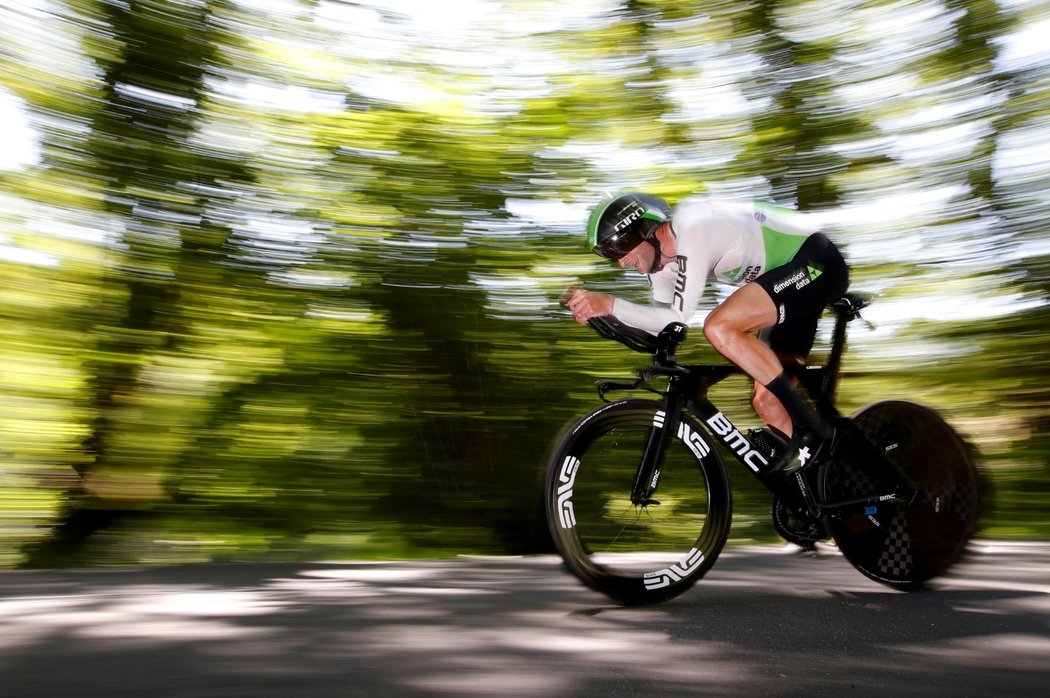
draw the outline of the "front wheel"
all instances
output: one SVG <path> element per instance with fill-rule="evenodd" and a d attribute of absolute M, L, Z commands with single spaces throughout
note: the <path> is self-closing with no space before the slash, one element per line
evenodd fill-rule
<path fill-rule="evenodd" d="M 686 591 L 711 568 L 726 541 L 731 519 L 731 492 L 722 460 L 694 419 L 685 414 L 677 425 L 664 424 L 663 404 L 654 401 L 631 399 L 605 405 L 577 421 L 557 443 L 548 468 L 545 496 L 548 524 L 555 543 L 568 568 L 584 583 L 625 606 L 663 602 Z M 650 480 L 657 485 L 649 504 L 636 505 L 631 502 L 632 488 L 652 430 L 666 428 L 675 430 L 662 461 Z"/>
<path fill-rule="evenodd" d="M 869 444 L 851 443 L 848 434 L 825 469 L 823 485 L 827 502 L 869 497 L 900 488 L 899 480 L 867 452 L 870 443 L 912 480 L 919 493 L 911 502 L 874 502 L 829 516 L 829 529 L 845 559 L 869 578 L 899 589 L 915 589 L 947 570 L 963 553 L 978 524 L 979 496 L 977 472 L 966 446 L 949 424 L 927 407 L 904 401 L 885 401 L 868 406 L 853 416 L 853 422 Z"/>

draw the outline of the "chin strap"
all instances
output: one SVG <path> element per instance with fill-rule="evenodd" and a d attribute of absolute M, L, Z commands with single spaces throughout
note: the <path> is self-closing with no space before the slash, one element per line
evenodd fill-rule
<path fill-rule="evenodd" d="M 654 248 L 654 259 L 653 264 L 648 273 L 651 274 L 661 271 L 666 265 L 662 261 L 662 257 L 661 248 L 659 240 L 655 234 L 654 234 L 646 238 L 645 242 L 647 242 Z"/>
<path fill-rule="evenodd" d="M 660 261 L 664 257 L 660 255 L 659 248 L 659 240 L 654 232 L 653 234 L 646 238 L 645 242 L 649 242 L 653 249 L 653 265 L 649 272 L 650 274 L 654 274 L 665 267 Z"/>
<path fill-rule="evenodd" d="M 654 249 L 654 260 L 651 268 L 648 273 L 651 274 L 661 271 L 666 265 L 663 260 L 660 241 L 657 235 L 657 231 L 661 226 L 654 227 L 650 234 L 645 238 L 644 242 L 648 242 Z"/>

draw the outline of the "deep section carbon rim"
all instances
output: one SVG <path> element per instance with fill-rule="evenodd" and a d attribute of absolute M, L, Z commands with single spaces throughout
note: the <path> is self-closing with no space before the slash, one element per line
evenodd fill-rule
<path fill-rule="evenodd" d="M 561 440 L 550 462 L 547 485 L 547 511 L 551 532 L 561 555 L 575 575 L 591 587 L 624 604 L 657 603 L 684 592 L 712 566 L 725 541 L 731 516 L 731 497 L 722 461 L 694 420 L 687 418 L 677 425 L 658 473 L 652 477 L 658 482 L 653 503 L 643 506 L 631 504 L 631 491 L 650 431 L 663 425 L 662 404 L 643 400 L 626 400 L 603 407 L 579 421 Z"/>
<path fill-rule="evenodd" d="M 912 503 L 878 503 L 856 510 L 850 515 L 829 520 L 831 531 L 841 552 L 860 572 L 875 580 L 898 588 L 915 588 L 946 571 L 962 554 L 977 525 L 979 502 L 977 475 L 966 447 L 952 428 L 930 409 L 906 401 L 888 401 L 874 404 L 861 411 L 852 419 L 868 439 L 916 482 L 921 491 Z M 849 448 L 844 448 L 825 472 L 825 495 L 828 500 L 840 500 L 893 490 L 893 482 L 876 468 L 865 464 L 863 455 L 849 456 Z"/>

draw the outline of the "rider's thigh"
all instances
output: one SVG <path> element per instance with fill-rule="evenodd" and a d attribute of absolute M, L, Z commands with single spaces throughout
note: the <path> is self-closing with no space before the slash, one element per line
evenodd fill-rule
<path fill-rule="evenodd" d="M 705 332 L 709 325 L 713 324 L 716 330 L 722 328 L 743 332 L 750 332 L 764 328 L 777 323 L 776 305 L 765 289 L 755 283 L 748 283 L 734 292 L 709 315 L 705 325 Z"/>

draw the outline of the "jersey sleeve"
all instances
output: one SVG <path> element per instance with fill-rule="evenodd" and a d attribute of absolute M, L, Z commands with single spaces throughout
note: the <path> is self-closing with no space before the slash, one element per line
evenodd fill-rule
<path fill-rule="evenodd" d="M 626 324 L 657 335 L 665 327 L 672 322 L 683 321 L 681 315 L 671 307 L 655 302 L 651 305 L 642 305 L 619 298 L 615 298 L 612 315 Z"/>

